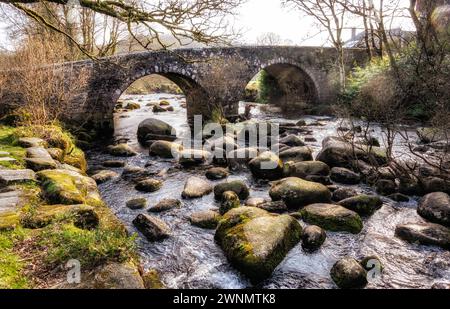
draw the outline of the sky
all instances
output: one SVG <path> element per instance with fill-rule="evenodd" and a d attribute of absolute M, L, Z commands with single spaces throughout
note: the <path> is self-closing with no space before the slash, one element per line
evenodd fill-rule
<path fill-rule="evenodd" d="M 304 16 L 298 11 L 281 7 L 281 0 L 248 0 L 245 4 L 237 10 L 238 13 L 235 19 L 235 27 L 242 30 L 242 37 L 240 41 L 250 44 L 256 44 L 257 37 L 265 33 L 272 32 L 277 34 L 284 40 L 288 40 L 292 43 L 298 45 L 320 46 L 327 45 L 327 35 L 321 31 L 312 18 Z M 0 45 L 6 46 L 7 40 L 7 26 L 0 21 Z M 410 22 L 402 20 L 394 23 L 394 27 L 400 26 L 404 29 L 412 28 Z M 344 40 L 350 39 L 351 35 L 351 27 L 359 27 L 362 25 L 354 24 L 349 26 L 344 32 Z M 410 0 L 401 0 L 401 5 L 407 6 Z"/>

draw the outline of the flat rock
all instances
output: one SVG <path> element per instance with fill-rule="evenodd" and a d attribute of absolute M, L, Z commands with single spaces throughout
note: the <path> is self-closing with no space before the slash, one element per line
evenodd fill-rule
<path fill-rule="evenodd" d="M 23 183 L 31 181 L 34 181 L 36 178 L 35 172 L 31 170 L 0 170 L 0 187 L 10 186 L 11 185 Z"/>
<path fill-rule="evenodd" d="M 187 181 L 183 190 L 182 195 L 183 198 L 199 198 L 209 194 L 213 191 L 213 187 L 212 186 L 208 181 L 198 177 L 190 177 Z"/>
<path fill-rule="evenodd" d="M 182 204 L 180 200 L 176 199 L 166 199 L 162 200 L 156 205 L 148 210 L 150 212 L 157 213 L 167 211 L 176 208 L 180 208 Z"/>
<path fill-rule="evenodd" d="M 171 231 L 165 222 L 160 219 L 156 217 L 144 214 L 139 214 L 133 221 L 133 223 L 140 232 L 150 241 L 160 241 L 170 237 Z"/>
<path fill-rule="evenodd" d="M 38 138 L 30 137 L 28 138 L 19 138 L 18 142 L 19 146 L 25 148 L 34 147 L 38 147 L 45 146 L 46 142 L 42 139 Z"/>
<path fill-rule="evenodd" d="M 193 213 L 189 218 L 189 219 L 192 225 L 195 226 L 206 229 L 215 229 L 217 226 L 221 218 L 220 214 L 216 212 L 211 210 L 206 210 L 208 211 L 204 211 Z"/>
<path fill-rule="evenodd" d="M 440 225 L 432 223 L 417 223 L 411 224 L 400 225 L 396 227 L 395 235 L 400 238 L 411 243 L 414 243 L 424 245 L 428 245 L 441 247 L 448 250 L 450 249 L 450 229 Z"/>

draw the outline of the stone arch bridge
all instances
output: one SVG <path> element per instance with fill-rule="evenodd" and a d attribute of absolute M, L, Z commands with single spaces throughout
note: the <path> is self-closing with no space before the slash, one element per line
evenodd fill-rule
<path fill-rule="evenodd" d="M 81 72 L 86 76 L 83 86 L 74 100 L 70 102 L 65 114 L 68 122 L 106 130 L 113 130 L 113 112 L 116 102 L 124 91 L 134 82 L 142 77 L 153 74 L 159 74 L 169 79 L 178 85 L 186 95 L 188 118 L 201 114 L 207 118 L 211 115 L 211 101 L 222 106 L 227 116 L 238 115 L 238 102 L 244 98 L 246 85 L 259 72 L 264 68 L 277 82 L 281 95 L 302 97 L 313 103 L 322 104 L 333 102 L 337 94 L 335 82 L 338 75 L 336 71 L 337 56 L 335 50 L 331 48 L 305 47 L 229 47 L 225 48 L 180 49 L 175 51 L 139 52 L 119 55 L 95 61 L 81 61 L 62 64 L 64 71 Z M 345 60 L 349 68 L 365 61 L 366 55 L 363 50 L 349 49 L 345 51 Z M 223 72 L 216 70 L 217 65 Z"/>

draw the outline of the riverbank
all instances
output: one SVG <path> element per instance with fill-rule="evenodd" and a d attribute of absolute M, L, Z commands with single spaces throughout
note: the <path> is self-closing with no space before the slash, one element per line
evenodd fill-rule
<path fill-rule="evenodd" d="M 0 288 L 128 288 L 145 288 L 134 241 L 136 237 L 128 235 L 124 226 L 102 200 L 95 181 L 86 175 L 87 164 L 83 151 L 76 147 L 73 137 L 58 126 L 46 126 L 16 127 L 0 126 Z M 68 273 L 76 282 L 80 274 L 80 284 L 68 284 Z"/>

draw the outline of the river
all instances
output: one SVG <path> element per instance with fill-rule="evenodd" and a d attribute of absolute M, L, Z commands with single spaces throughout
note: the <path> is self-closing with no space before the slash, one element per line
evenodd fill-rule
<path fill-rule="evenodd" d="M 408 203 L 399 203 L 383 198 L 384 206 L 371 217 L 364 220 L 364 230 L 358 235 L 327 232 L 327 240 L 319 251 L 312 254 L 304 252 L 300 244 L 295 247 L 273 273 L 272 277 L 259 285 L 260 288 L 336 288 L 328 273 L 336 261 L 346 256 L 358 258 L 375 255 L 379 257 L 384 267 L 383 274 L 368 284 L 367 288 L 429 288 L 436 282 L 450 282 L 450 252 L 436 248 L 408 244 L 394 236 L 395 227 L 399 224 L 419 222 L 423 221 L 416 212 L 417 199 L 412 198 Z M 251 283 L 228 263 L 222 251 L 214 241 L 214 231 L 201 229 L 191 225 L 188 218 L 193 213 L 218 207 L 212 194 L 203 198 L 194 200 L 182 200 L 183 204 L 181 208 L 156 215 L 167 223 L 172 229 L 172 237 L 162 242 L 150 243 L 140 234 L 137 239 L 140 256 L 144 268 L 158 270 L 165 285 L 169 288 L 203 288 L 236 289 L 252 287 Z M 203 175 L 206 169 L 183 170 L 173 169 L 173 162 L 151 158 L 147 149 L 139 145 L 136 135 L 138 125 L 143 120 L 151 117 L 161 119 L 176 128 L 180 138 L 187 132 L 186 110 L 179 106 L 184 102 L 184 97 L 167 94 L 154 94 L 143 96 L 131 96 L 121 97 L 126 101 L 138 102 L 142 109 L 115 114 L 115 139 L 128 142 L 140 155 L 126 159 L 128 165 L 144 167 L 150 162 L 149 170 L 161 173 L 164 183 L 163 189 L 155 193 L 145 194 L 136 191 L 133 184 L 121 178 L 116 179 L 99 186 L 103 198 L 132 233 L 138 233 L 131 221 L 141 212 L 146 213 L 146 210 L 137 211 L 128 209 L 125 205 L 128 200 L 138 197 L 147 197 L 150 206 L 154 206 L 161 200 L 168 198 L 180 199 L 186 179 L 193 175 Z M 311 127 L 312 135 L 318 141 L 308 144 L 316 153 L 320 150 L 322 141 L 326 136 L 335 135 L 342 121 L 331 117 L 315 117 L 309 116 L 287 119 L 281 115 L 258 107 L 251 113 L 255 119 L 270 119 L 275 122 L 295 122 L 302 119 L 309 123 L 318 121 L 324 125 Z M 269 186 L 255 182 L 249 171 L 233 172 L 229 179 L 242 179 L 251 187 L 251 197 L 268 197 Z M 117 159 L 105 153 L 98 147 L 88 152 L 88 160 L 91 168 L 100 167 L 103 161 Z M 176 111 L 154 115 L 151 107 L 145 105 L 150 102 L 157 102 L 163 99 L 168 100 Z M 371 188 L 364 185 L 353 186 L 359 193 L 374 193 Z M 401 141 L 396 150 L 401 152 Z M 119 173 L 122 169 L 113 169 Z"/>

